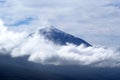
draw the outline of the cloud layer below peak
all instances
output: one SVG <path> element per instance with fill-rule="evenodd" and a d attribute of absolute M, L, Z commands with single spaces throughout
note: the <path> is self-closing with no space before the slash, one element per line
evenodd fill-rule
<path fill-rule="evenodd" d="M 2 21 L 0 21 L 0 55 L 12 55 L 10 56 L 14 58 L 16 57 L 20 57 L 28 55 L 29 56 L 28 61 L 32 61 L 38 63 L 45 64 L 62 65 L 86 65 L 91 66 L 108 67 L 115 67 L 120 66 L 120 52 L 117 50 L 109 48 L 99 47 L 84 47 L 84 45 L 77 46 L 72 44 L 69 44 L 65 46 L 63 46 L 55 44 L 48 40 L 44 39 L 44 37 L 36 32 L 35 33 L 33 36 L 27 36 L 30 35 L 26 32 L 16 32 L 10 31 L 4 26 Z"/>

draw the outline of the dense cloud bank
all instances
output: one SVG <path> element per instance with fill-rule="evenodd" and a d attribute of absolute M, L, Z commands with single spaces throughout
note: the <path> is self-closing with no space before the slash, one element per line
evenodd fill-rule
<path fill-rule="evenodd" d="M 10 31 L 6 28 L 8 27 L 5 27 L 2 21 L 0 21 L 0 54 L 3 55 L 9 55 L 14 58 L 15 57 L 20 57 L 28 55 L 29 56 L 28 61 L 31 61 L 44 64 L 64 65 L 88 65 L 92 66 L 107 67 L 113 67 L 120 66 L 120 52 L 114 49 L 101 47 L 84 47 L 84 45 L 77 46 L 72 44 L 69 44 L 65 46 L 58 45 L 51 42 L 47 40 L 45 40 L 43 36 L 39 34 L 38 34 L 37 30 L 32 36 L 27 36 L 30 35 L 26 32 L 19 32 L 21 33 Z"/>

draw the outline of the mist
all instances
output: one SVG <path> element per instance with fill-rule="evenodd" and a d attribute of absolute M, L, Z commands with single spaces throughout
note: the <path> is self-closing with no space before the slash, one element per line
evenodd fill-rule
<path fill-rule="evenodd" d="M 0 55 L 9 55 L 13 58 L 21 57 L 25 56 L 29 56 L 28 59 L 28 61 L 32 61 L 33 62 L 42 64 L 46 65 L 50 64 L 58 66 L 59 65 L 84 65 L 98 67 L 119 67 L 120 65 L 120 54 L 119 50 L 111 48 L 108 48 L 100 46 L 84 47 L 86 46 L 82 45 L 77 46 L 73 44 L 67 43 L 67 45 L 59 45 L 54 43 L 50 41 L 45 39 L 42 35 L 38 33 L 38 30 L 36 30 L 32 36 L 29 36 L 30 33 L 28 32 L 16 32 L 8 30 L 6 26 L 4 26 L 4 24 L 0 19 Z"/>

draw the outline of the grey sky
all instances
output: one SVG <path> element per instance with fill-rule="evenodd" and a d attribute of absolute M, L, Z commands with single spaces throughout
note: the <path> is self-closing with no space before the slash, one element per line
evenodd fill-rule
<path fill-rule="evenodd" d="M 112 46 L 119 47 L 120 43 L 120 19 L 120 1 L 118 0 L 0 0 L 0 17 L 4 22 L 6 25 L 13 29 L 22 30 L 28 30 L 30 31 L 37 28 L 38 27 L 40 27 L 44 25 L 53 25 L 64 31 L 72 34 L 79 37 L 84 39 L 92 44 L 96 44 L 108 46 Z M 16 27 L 17 25 L 17 29 Z"/>

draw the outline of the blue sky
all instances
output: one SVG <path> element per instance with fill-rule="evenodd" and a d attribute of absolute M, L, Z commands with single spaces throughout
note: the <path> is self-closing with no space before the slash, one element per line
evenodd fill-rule
<path fill-rule="evenodd" d="M 22 30 L 20 31 L 25 30 L 29 31 L 37 29 L 39 27 L 49 25 L 53 25 L 64 31 L 72 34 L 79 37 L 84 39 L 94 45 L 99 45 L 110 46 L 119 47 L 120 43 L 120 30 L 120 1 L 118 0 L 74 0 L 30 0 L 0 0 L 0 17 L 4 22 L 7 26 L 13 30 L 17 31 Z"/>
<path fill-rule="evenodd" d="M 21 20 L 12 24 L 7 25 L 7 23 L 4 25 L 11 26 L 18 27 L 22 25 L 26 25 L 30 24 L 33 19 L 34 18 L 29 17 L 28 18 Z"/>

